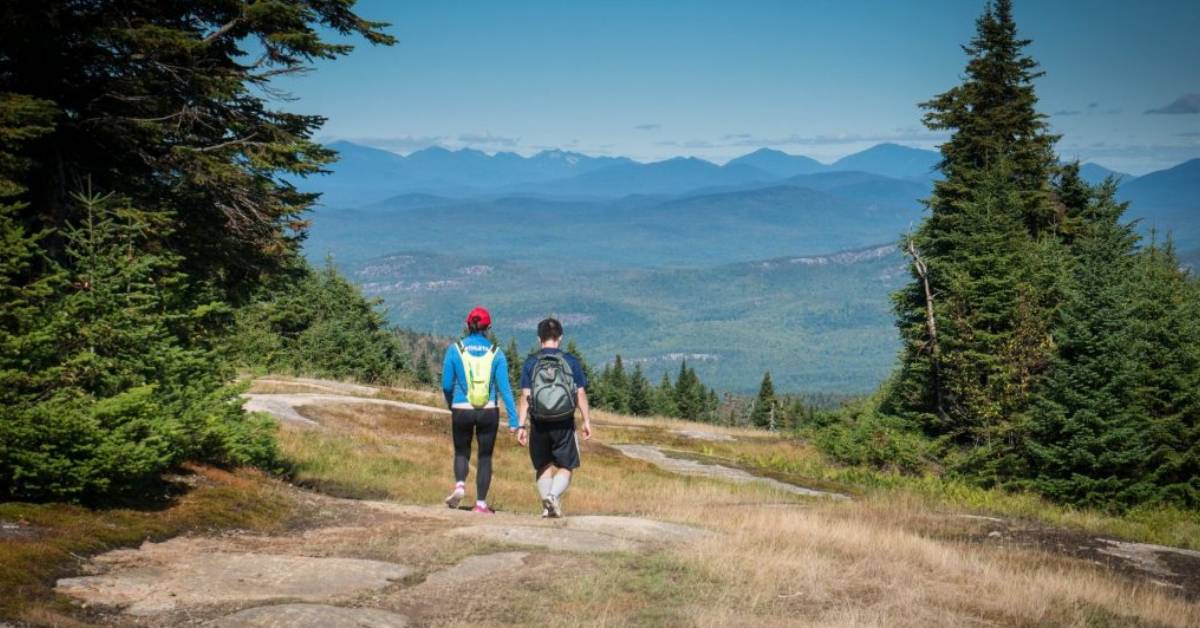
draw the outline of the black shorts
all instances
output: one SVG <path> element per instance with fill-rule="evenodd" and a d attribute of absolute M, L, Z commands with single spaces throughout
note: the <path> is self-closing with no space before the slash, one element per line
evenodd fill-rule
<path fill-rule="evenodd" d="M 535 470 L 539 471 L 552 464 L 557 467 L 572 470 L 580 467 L 580 458 L 578 444 L 573 420 L 557 422 L 542 422 L 531 420 L 528 446 L 532 463 Z"/>

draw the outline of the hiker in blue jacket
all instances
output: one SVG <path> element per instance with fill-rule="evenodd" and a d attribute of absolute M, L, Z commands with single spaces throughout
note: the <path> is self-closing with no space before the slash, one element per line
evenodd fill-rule
<path fill-rule="evenodd" d="M 453 466 L 456 482 L 455 488 L 445 501 L 448 507 L 456 509 L 464 497 L 473 437 L 479 442 L 476 485 L 476 504 L 472 512 L 484 514 L 495 514 L 486 501 L 492 475 L 492 459 L 499 423 L 498 393 L 503 400 L 507 413 L 510 431 L 517 428 L 517 418 L 505 355 L 485 336 L 491 324 L 491 317 L 486 309 L 478 307 L 471 311 L 466 320 L 468 335 L 448 348 L 443 363 L 442 386 L 446 402 L 452 413 L 452 428 L 455 453 Z"/>

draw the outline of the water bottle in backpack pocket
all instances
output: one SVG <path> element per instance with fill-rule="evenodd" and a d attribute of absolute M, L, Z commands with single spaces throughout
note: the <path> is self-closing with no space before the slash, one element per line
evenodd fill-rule
<path fill-rule="evenodd" d="M 573 418 L 576 405 L 576 387 L 573 370 L 561 353 L 550 353 L 539 356 L 534 368 L 531 379 L 532 417 L 541 421 L 567 421 Z"/>

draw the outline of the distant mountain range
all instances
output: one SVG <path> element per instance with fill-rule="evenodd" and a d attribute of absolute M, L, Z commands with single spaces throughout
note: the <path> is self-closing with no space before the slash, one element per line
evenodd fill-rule
<path fill-rule="evenodd" d="M 907 279 L 904 262 L 893 243 L 921 221 L 935 178 L 938 152 L 884 144 L 829 164 L 764 148 L 721 165 L 689 157 L 650 163 L 551 150 L 530 157 L 435 148 L 405 156 L 348 143 L 336 143 L 342 157 L 332 175 L 305 182 L 306 189 L 326 192 L 326 205 L 315 209 L 305 251 L 316 262 L 329 255 L 371 294 L 385 298 L 391 321 L 423 331 L 453 334 L 463 309 L 486 302 L 503 322 L 502 335 L 530 336 L 522 322 L 552 313 L 571 317 L 571 334 L 589 354 L 603 360 L 619 351 L 656 374 L 679 368 L 673 355 L 706 355 L 712 358 L 694 367 L 719 388 L 751 392 L 765 368 L 788 365 L 773 375 L 782 390 L 869 390 L 892 366 L 897 345 L 887 295 Z M 1200 159 L 1136 178 L 1085 163 L 1080 170 L 1087 181 L 1119 178 L 1118 194 L 1143 233 L 1171 231 L 1184 265 L 1200 266 Z M 774 329 L 786 320 L 786 342 Z"/>
<path fill-rule="evenodd" d="M 427 148 L 405 156 L 348 142 L 335 142 L 330 145 L 342 155 L 330 174 L 300 181 L 301 189 L 323 193 L 323 205 L 328 208 L 370 207 L 374 210 L 429 206 L 492 206 L 501 198 L 513 209 L 513 198 L 554 200 L 574 206 L 640 208 L 677 199 L 716 195 L 735 212 L 748 207 L 805 213 L 797 194 L 761 193 L 755 190 L 790 187 L 826 193 L 845 206 L 842 213 L 821 218 L 845 226 L 859 219 L 874 221 L 879 228 L 907 228 L 916 222 L 936 175 L 939 152 L 883 143 L 827 165 L 807 157 L 764 148 L 719 165 L 697 158 L 677 158 L 643 164 L 624 157 L 596 157 L 560 150 L 544 151 L 528 157 L 505 151 L 491 155 L 472 149 Z M 1120 182 L 1119 197 L 1132 203 L 1127 217 L 1138 220 L 1142 233 L 1171 231 L 1183 251 L 1200 247 L 1200 160 L 1194 160 L 1137 178 L 1090 163 L 1081 164 L 1081 175 L 1095 184 L 1112 175 Z M 819 250 L 867 244 L 850 236 Z M 763 198 L 787 199 L 787 205 L 766 207 Z M 817 216 L 831 205 L 810 195 L 809 200 L 825 208 L 813 208 Z M 510 216 L 492 216 L 483 222 L 510 221 L 521 213 Z M 693 216 L 687 228 L 691 228 L 702 216 Z M 712 202 L 688 202 L 711 208 Z"/>

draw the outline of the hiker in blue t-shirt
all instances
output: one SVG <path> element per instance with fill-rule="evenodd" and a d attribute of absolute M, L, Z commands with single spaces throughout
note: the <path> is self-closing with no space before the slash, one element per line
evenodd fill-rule
<path fill-rule="evenodd" d="M 543 507 L 542 517 L 562 518 L 561 496 L 567 490 L 574 470 L 581 466 L 574 417 L 577 408 L 583 420 L 582 431 L 585 440 L 591 439 L 590 410 L 586 393 L 587 378 L 577 358 L 559 348 L 563 332 L 562 324 L 552 317 L 539 322 L 538 332 L 541 350 L 527 359 L 523 366 L 520 385 L 521 395 L 518 409 L 519 423 L 517 435 L 520 443 L 528 446 Z"/>
<path fill-rule="evenodd" d="M 497 393 L 502 397 L 508 415 L 510 431 L 516 429 L 517 421 L 505 355 L 485 336 L 492 321 L 487 310 L 477 307 L 466 317 L 468 335 L 447 349 L 443 365 L 442 386 L 446 401 L 452 413 L 452 428 L 455 453 L 454 460 L 455 488 L 444 502 L 451 508 L 457 508 L 464 495 L 473 438 L 478 438 L 479 448 L 477 461 L 476 502 L 473 513 L 494 514 L 486 500 L 492 476 L 492 457 L 498 430 L 499 416 Z"/>

